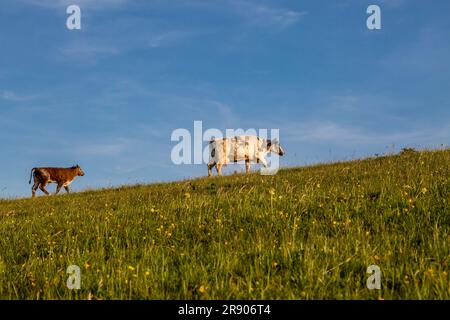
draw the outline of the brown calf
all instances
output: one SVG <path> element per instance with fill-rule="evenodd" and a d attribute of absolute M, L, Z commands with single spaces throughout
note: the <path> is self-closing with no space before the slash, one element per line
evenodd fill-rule
<path fill-rule="evenodd" d="M 32 197 L 35 197 L 36 192 L 38 188 L 43 191 L 46 195 L 50 195 L 45 188 L 47 184 L 52 183 L 57 183 L 55 195 L 59 193 L 61 187 L 64 187 L 67 193 L 71 192 L 70 191 L 69 186 L 77 176 L 84 176 L 84 171 L 78 165 L 68 168 L 33 168 L 31 172 L 29 184 L 30 184 L 34 173 L 34 184 L 32 188 Z"/>

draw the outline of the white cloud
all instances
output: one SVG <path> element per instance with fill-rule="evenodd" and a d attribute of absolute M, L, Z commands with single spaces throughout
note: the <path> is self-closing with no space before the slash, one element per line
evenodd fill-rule
<path fill-rule="evenodd" d="M 153 49 L 165 47 L 169 47 L 182 45 L 186 41 L 191 38 L 197 37 L 211 33 L 213 30 L 178 30 L 174 30 L 157 32 L 144 32 L 134 37 L 126 36 L 118 36 L 114 38 L 105 38 L 98 34 L 89 36 L 89 38 L 82 41 L 69 41 L 63 44 L 59 49 L 59 54 L 58 58 L 62 58 L 90 63 L 95 63 L 98 58 L 124 54 L 127 52 L 138 49 Z M 128 33 L 133 34 L 134 31 L 130 30 Z M 123 34 L 127 34 L 125 31 Z"/>
<path fill-rule="evenodd" d="M 405 0 L 379 0 L 381 5 L 383 6 L 385 5 L 391 7 L 400 7 L 406 4 L 408 2 Z"/>
<path fill-rule="evenodd" d="M 40 96 L 34 95 L 26 95 L 18 94 L 14 92 L 6 90 L 2 90 L 4 91 L 0 91 L 0 100 L 13 101 L 28 101 L 33 100 L 39 97 Z"/>
<path fill-rule="evenodd" d="M 130 146 L 132 142 L 128 139 L 120 138 L 115 140 L 115 142 L 111 142 L 101 143 L 103 142 L 86 144 L 74 148 L 76 154 L 84 157 L 101 156 L 109 156 L 113 157 L 121 155 L 129 145 Z"/>
<path fill-rule="evenodd" d="M 59 49 L 63 56 L 71 58 L 77 58 L 81 59 L 86 58 L 92 58 L 98 56 L 105 56 L 114 55 L 120 53 L 120 50 L 116 47 L 112 45 L 108 44 L 103 44 L 91 42 L 71 42 Z"/>
<path fill-rule="evenodd" d="M 290 10 L 282 9 L 278 9 L 262 6 L 258 6 L 253 13 L 250 13 L 251 19 L 251 24 L 258 25 L 263 25 L 276 26 L 282 29 L 291 26 L 295 24 L 299 21 L 301 17 L 307 14 L 307 12 L 302 12 Z"/>
<path fill-rule="evenodd" d="M 355 111 L 359 109 L 362 103 L 361 104 L 362 101 L 361 96 L 354 95 L 350 94 L 345 94 L 343 95 L 336 95 L 331 97 L 329 104 L 329 108 L 333 110 L 344 111 Z"/>
<path fill-rule="evenodd" d="M 299 11 L 279 6 L 275 6 L 275 2 L 271 2 L 271 5 L 265 4 L 258 0 L 230 0 L 214 1 L 192 0 L 184 0 L 182 1 L 176 2 L 175 6 L 180 7 L 187 7 L 194 8 L 197 10 L 201 10 L 206 8 L 218 13 L 222 16 L 228 15 L 232 15 L 239 18 L 244 25 L 253 27 L 257 26 L 261 27 L 265 26 L 270 27 L 274 27 L 278 29 L 283 29 L 293 25 L 300 21 L 301 18 L 309 12 L 305 11 Z"/>
<path fill-rule="evenodd" d="M 148 47 L 153 48 L 166 47 L 170 46 L 177 45 L 190 38 L 210 33 L 210 31 L 190 30 L 189 31 L 183 30 L 173 30 L 154 34 L 151 34 L 147 37 L 149 38 L 147 42 L 148 43 Z"/>
<path fill-rule="evenodd" d="M 32 5 L 52 9 L 56 9 L 65 8 L 70 5 L 76 4 L 82 8 L 97 9 L 105 10 L 122 6 L 129 2 L 129 0 L 18 0 L 26 5 Z"/>
<path fill-rule="evenodd" d="M 336 145 L 353 145 L 357 144 L 370 145 L 406 144 L 410 143 L 419 144 L 436 144 L 447 143 L 450 138 L 450 125 L 437 126 L 432 128 L 425 127 L 408 130 L 394 130 L 372 131 L 356 125 L 345 125 L 330 121 L 313 121 L 308 123 L 292 124 L 286 126 L 281 130 L 284 140 L 291 142 L 324 143 L 330 142 Z"/>
<path fill-rule="evenodd" d="M 247 24 L 251 26 L 269 26 L 281 29 L 291 26 L 297 23 L 305 15 L 309 13 L 306 11 L 297 11 L 289 9 L 264 5 L 257 1 L 231 1 L 227 3 L 234 9 L 234 13 L 242 17 Z"/>
<path fill-rule="evenodd" d="M 381 61 L 382 65 L 389 69 L 398 68 L 405 70 L 417 72 L 437 72 L 450 69 L 450 44 L 448 40 L 449 32 L 435 26 L 424 28 L 419 32 L 415 41 L 399 47 L 387 57 Z"/>

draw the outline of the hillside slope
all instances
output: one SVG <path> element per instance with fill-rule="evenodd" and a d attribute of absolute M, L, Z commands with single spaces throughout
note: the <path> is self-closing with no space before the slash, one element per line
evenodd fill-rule
<path fill-rule="evenodd" d="M 0 201 L 0 298 L 7 299 L 214 299 L 410 299 L 450 299 L 449 263 L 450 257 L 450 150 L 420 152 L 408 152 L 401 155 L 283 170 L 274 176 L 240 175 L 143 186 L 138 186 L 32 199 Z M 381 268 L 381 290 L 368 290 L 366 268 L 374 264 Z M 78 265 L 81 269 L 81 290 L 66 289 L 68 265 Z"/>

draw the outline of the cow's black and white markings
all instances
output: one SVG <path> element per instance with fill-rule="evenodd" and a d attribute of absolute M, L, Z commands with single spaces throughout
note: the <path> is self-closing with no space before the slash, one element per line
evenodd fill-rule
<path fill-rule="evenodd" d="M 256 136 L 238 136 L 231 138 L 219 138 L 210 140 L 209 151 L 210 159 L 208 165 L 208 176 L 212 176 L 212 168 L 215 166 L 219 176 L 221 176 L 221 171 L 223 166 L 231 162 L 245 161 L 246 169 L 246 173 L 249 173 L 250 169 L 250 163 L 253 162 L 261 163 L 266 169 L 268 165 L 265 157 L 268 153 L 273 152 L 281 156 L 284 155 L 284 151 L 277 140 L 268 140 L 260 138 Z"/>

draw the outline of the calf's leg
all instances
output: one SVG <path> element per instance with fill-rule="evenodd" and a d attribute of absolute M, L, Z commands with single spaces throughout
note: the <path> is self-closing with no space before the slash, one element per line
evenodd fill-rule
<path fill-rule="evenodd" d="M 57 195 L 62 187 L 62 184 L 58 184 L 55 192 L 55 195 Z"/>
<path fill-rule="evenodd" d="M 32 197 L 34 198 L 36 194 L 36 192 L 38 188 L 40 183 L 39 182 L 35 182 L 32 188 Z"/>
<path fill-rule="evenodd" d="M 65 189 L 67 193 L 70 193 L 70 190 L 68 186 L 64 186 Z"/>
<path fill-rule="evenodd" d="M 245 161 L 246 173 L 247 175 L 250 171 L 250 162 L 251 161 L 247 160 Z"/>
<path fill-rule="evenodd" d="M 39 189 L 44 192 L 47 196 L 50 195 L 49 193 L 45 188 L 45 186 L 48 184 L 46 183 L 42 183 L 39 185 Z"/>

